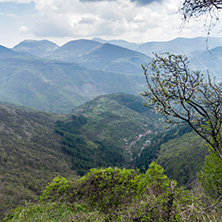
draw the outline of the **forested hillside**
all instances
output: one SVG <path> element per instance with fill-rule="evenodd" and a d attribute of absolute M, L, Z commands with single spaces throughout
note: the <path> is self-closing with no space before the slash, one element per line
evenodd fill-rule
<path fill-rule="evenodd" d="M 136 167 L 143 171 L 147 169 L 150 163 L 154 160 L 162 166 L 164 167 L 166 175 L 176 180 L 180 185 L 184 185 L 189 186 L 196 179 L 197 173 L 202 169 L 204 162 L 205 157 L 208 153 L 208 149 L 206 145 L 199 136 L 194 133 L 190 127 L 186 126 L 187 127 L 178 127 L 172 128 L 162 133 L 155 136 L 142 152 L 139 156 L 136 161 Z"/>
<path fill-rule="evenodd" d="M 54 115 L 32 110 L 26 107 L 18 107 L 11 105 L 1 105 L 0 114 L 0 125 L 1 155 L 0 159 L 1 171 L 1 214 L 11 208 L 36 197 L 53 177 L 60 175 L 69 178 L 74 178 L 76 174 L 82 175 L 91 168 L 96 167 L 116 166 L 125 167 L 133 167 L 135 156 L 144 146 L 149 138 L 153 137 L 153 131 L 160 130 L 156 124 L 153 124 L 152 118 L 159 118 L 155 113 L 144 108 L 140 97 L 124 94 L 114 94 L 112 95 L 99 97 L 73 111 L 73 114 L 65 115 L 60 114 Z"/>
<path fill-rule="evenodd" d="M 13 108 L 12 106 L 0 105 L 0 168 L 0 197 L 0 215 L 3 216 L 6 211 L 11 208 L 30 200 L 34 200 L 42 191 L 49 181 L 51 181 L 55 176 L 62 175 L 68 177 L 75 177 L 75 172 L 70 170 L 71 162 L 69 157 L 62 152 L 60 146 L 61 142 L 61 138 L 54 132 L 55 122 L 56 121 L 53 116 L 45 113 L 34 111 L 27 111 L 21 108 Z"/>
<path fill-rule="evenodd" d="M 69 178 L 75 178 L 75 175 L 82 175 L 88 172 L 92 168 L 115 166 L 131 168 L 139 167 L 144 173 L 143 167 L 147 167 L 154 159 L 166 168 L 166 172 L 169 177 L 177 179 L 181 185 L 193 178 L 202 165 L 206 150 L 204 146 L 200 146 L 199 140 L 191 133 L 187 133 L 190 129 L 174 129 L 167 131 L 161 123 L 163 119 L 153 111 L 143 106 L 141 97 L 125 94 L 117 93 L 112 95 L 101 96 L 73 110 L 72 114 L 66 115 L 58 114 L 54 115 L 32 110 L 22 107 L 16 107 L 5 105 L 1 105 L 0 114 L 0 122 L 1 130 L 0 134 L 1 146 L 1 155 L 0 160 L 1 168 L 1 214 L 4 215 L 11 208 L 19 204 L 34 198 L 40 193 L 49 181 L 59 175 Z"/>
<path fill-rule="evenodd" d="M 58 121 L 56 127 L 56 132 L 63 137 L 62 146 L 63 151 L 72 156 L 73 169 L 78 169 L 78 171 L 81 175 L 89 169 L 95 167 L 117 166 L 122 167 L 133 167 L 137 156 L 142 151 L 149 141 L 154 135 L 159 133 L 163 130 L 162 126 L 158 125 L 161 117 L 151 110 L 144 108 L 140 97 L 119 93 L 110 95 L 101 96 L 75 109 L 71 118 L 65 121 Z M 154 119 L 156 120 L 154 124 Z"/>

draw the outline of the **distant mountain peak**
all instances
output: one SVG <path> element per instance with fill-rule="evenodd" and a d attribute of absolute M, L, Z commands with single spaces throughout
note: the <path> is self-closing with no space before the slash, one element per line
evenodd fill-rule
<path fill-rule="evenodd" d="M 26 44 L 32 44 L 32 46 L 35 45 L 46 44 L 55 46 L 59 47 L 58 46 L 57 44 L 46 39 L 40 40 L 35 40 L 27 39 L 21 42 L 15 46 L 13 47 L 15 48 L 19 46 L 20 44 L 20 46 Z"/>
<path fill-rule="evenodd" d="M 60 47 L 58 45 L 48 40 L 33 40 L 27 39 L 29 40 L 25 40 L 19 43 L 18 45 L 14 46 L 13 50 L 17 52 L 24 52 L 32 54 L 32 55 L 43 56 L 55 50 Z"/>
<path fill-rule="evenodd" d="M 102 58 L 110 60 L 115 58 L 115 59 L 119 58 L 123 57 L 122 58 L 126 57 L 139 56 L 146 57 L 145 55 L 139 52 L 125 48 L 123 47 L 108 43 L 104 43 L 104 44 L 99 45 L 91 50 L 87 53 L 87 56 L 94 55 L 100 56 Z"/>
<path fill-rule="evenodd" d="M 122 47 L 132 50 L 134 50 L 139 47 L 140 44 L 138 43 L 130 42 L 123 40 L 119 39 L 115 40 L 117 39 L 111 40 L 106 40 L 99 38 L 95 38 L 91 40 L 93 40 L 101 43 L 108 43 Z"/>
<path fill-rule="evenodd" d="M 11 52 L 12 50 L 4 46 L 0 45 L 0 52 Z"/>
<path fill-rule="evenodd" d="M 73 40 L 68 42 L 62 46 L 58 49 L 57 48 L 56 53 L 70 52 L 71 53 L 74 55 L 78 56 L 86 53 L 96 47 L 100 45 L 101 45 L 101 43 L 93 40 L 84 39 L 81 39 L 77 40 Z"/>

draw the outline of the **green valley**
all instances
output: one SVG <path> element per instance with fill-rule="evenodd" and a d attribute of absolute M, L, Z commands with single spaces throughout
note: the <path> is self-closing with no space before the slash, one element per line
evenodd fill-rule
<path fill-rule="evenodd" d="M 37 197 L 41 192 L 48 182 L 58 175 L 73 179 L 78 175 L 83 175 L 93 168 L 114 166 L 131 168 L 138 167 L 142 170 L 144 165 L 146 167 L 154 160 L 166 167 L 166 172 L 169 177 L 178 179 L 179 183 L 183 184 L 193 177 L 203 164 L 204 157 L 207 153 L 206 150 L 202 152 L 203 146 L 196 146 L 195 143 L 199 144 L 192 133 L 188 133 L 190 129 L 173 129 L 168 132 L 162 123 L 162 118 L 153 111 L 143 106 L 141 97 L 134 96 L 127 94 L 117 93 L 104 96 L 100 96 L 89 102 L 73 110 L 72 114 L 65 115 L 59 114 L 49 114 L 37 111 L 28 110 L 24 107 L 16 107 L 5 105 L 1 105 L 0 116 L 1 114 L 0 122 L 1 130 L 0 134 L 1 144 L 1 157 L 0 161 L 1 169 L 1 205 L 1 214 L 3 215 L 11 208 Z M 175 158 L 176 151 L 181 159 Z M 184 152 L 188 159 L 182 157 Z M 188 171 L 183 167 L 188 166 Z M 184 174 L 179 173 L 183 170 Z M 197 154 L 201 151 L 201 155 Z"/>
<path fill-rule="evenodd" d="M 75 109 L 72 114 L 67 115 L 59 114 L 49 114 L 42 112 L 33 110 L 29 108 L 10 105 L 1 105 L 0 116 L 0 125 L 1 155 L 0 159 L 1 179 L 1 209 L 1 216 L 9 209 L 19 204 L 37 197 L 46 185 L 54 177 L 60 175 L 69 178 L 74 178 L 78 174 L 82 175 L 91 168 L 112 166 L 127 167 L 133 166 L 138 151 L 139 153 L 146 143 L 154 134 L 153 132 L 160 130 L 156 124 L 153 124 L 152 118 L 160 118 L 154 112 L 143 107 L 141 97 L 118 93 L 113 95 L 101 96 L 90 102 Z"/>

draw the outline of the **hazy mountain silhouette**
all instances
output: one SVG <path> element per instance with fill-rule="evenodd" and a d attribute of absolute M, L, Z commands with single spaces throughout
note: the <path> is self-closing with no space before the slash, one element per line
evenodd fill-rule
<path fill-rule="evenodd" d="M 222 38 L 216 38 L 212 37 L 208 38 L 202 37 L 199 37 L 195 38 L 177 38 L 170 41 L 162 42 L 148 42 L 143 44 L 139 46 L 136 50 L 147 55 L 151 56 L 153 52 L 157 53 L 162 52 L 167 52 L 174 53 L 185 54 L 196 51 L 205 51 L 209 48 L 210 49 L 214 48 L 214 47 L 222 45 Z"/>
<path fill-rule="evenodd" d="M 25 52 L 29 53 L 33 55 L 40 56 L 44 56 L 55 50 L 60 47 L 58 45 L 50 41 L 46 40 L 39 40 L 41 41 L 33 40 L 25 40 L 18 44 L 19 45 L 14 46 L 14 51 L 19 52 Z"/>

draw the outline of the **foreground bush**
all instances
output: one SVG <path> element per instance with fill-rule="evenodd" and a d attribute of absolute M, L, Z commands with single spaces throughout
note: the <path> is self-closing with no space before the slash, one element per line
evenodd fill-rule
<path fill-rule="evenodd" d="M 140 175 L 139 171 L 115 168 L 111 168 L 91 169 L 89 173 L 78 180 L 74 181 L 69 181 L 64 178 L 60 177 L 55 178 L 52 183 L 48 185 L 37 203 L 32 203 L 14 210 L 4 221 L 83 221 L 107 221 L 192 221 L 217 221 L 214 214 L 204 212 L 200 200 L 194 197 L 190 192 L 178 187 L 176 181 L 172 181 L 165 175 L 162 167 L 155 163 L 151 163 L 146 173 Z"/>
<path fill-rule="evenodd" d="M 202 170 L 199 174 L 198 176 L 202 186 L 204 189 L 212 198 L 217 199 L 222 199 L 222 162 L 220 158 L 214 152 L 210 152 L 210 156 L 209 154 L 205 159 L 205 164 Z"/>

